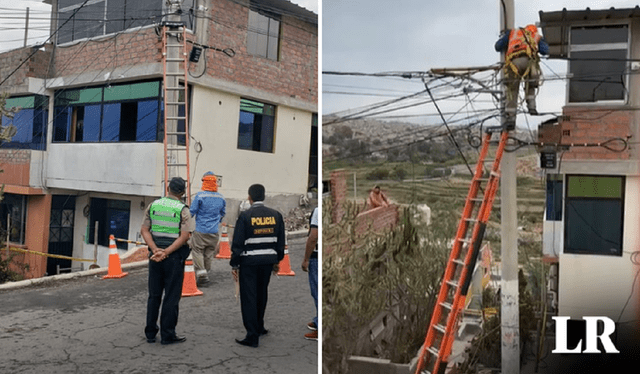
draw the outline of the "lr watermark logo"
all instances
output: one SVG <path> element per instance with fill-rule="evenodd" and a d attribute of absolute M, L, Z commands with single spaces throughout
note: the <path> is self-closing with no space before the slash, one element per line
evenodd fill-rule
<path fill-rule="evenodd" d="M 615 322 L 607 317 L 582 317 L 586 322 L 586 333 L 585 337 L 586 343 L 586 348 L 582 351 L 582 339 L 578 342 L 576 347 L 572 348 L 567 347 L 567 323 L 570 317 L 563 317 L 553 316 L 556 323 L 556 347 L 551 353 L 602 353 L 598 348 L 598 341 L 599 339 L 606 353 L 619 353 L 609 336 L 615 332 Z M 598 333 L 599 320 L 603 323 L 602 333 Z"/>

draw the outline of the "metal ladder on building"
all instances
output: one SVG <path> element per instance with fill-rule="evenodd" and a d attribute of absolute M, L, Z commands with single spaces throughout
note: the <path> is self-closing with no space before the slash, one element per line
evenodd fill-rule
<path fill-rule="evenodd" d="M 490 144 L 496 144 L 491 140 L 493 133 L 497 132 L 490 129 L 485 134 L 476 167 L 450 254 L 424 343 L 421 349 L 415 373 L 443 374 L 446 368 L 459 322 L 460 316 L 465 304 L 465 300 L 470 284 L 498 187 L 500 175 L 500 164 L 508 138 L 509 131 L 499 127 L 500 137 L 493 160 L 485 160 L 489 152 Z M 486 162 L 494 162 L 487 176 L 484 176 Z"/>
<path fill-rule="evenodd" d="M 188 66 L 186 27 L 180 22 L 163 22 L 162 27 L 163 92 L 164 108 L 164 194 L 170 179 L 177 176 L 182 177 L 186 182 L 186 201 L 188 205 L 191 200 L 189 151 L 188 104 Z"/>

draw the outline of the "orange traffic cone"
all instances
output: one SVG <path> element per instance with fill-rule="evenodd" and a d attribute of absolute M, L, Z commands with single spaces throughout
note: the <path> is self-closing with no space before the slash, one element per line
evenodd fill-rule
<path fill-rule="evenodd" d="M 103 279 L 114 278 L 121 278 L 127 275 L 129 273 L 123 273 L 121 267 L 120 259 L 115 242 L 114 235 L 110 235 L 109 240 L 109 246 L 110 252 L 109 256 L 108 273 L 107 275 L 103 276 Z"/>
<path fill-rule="evenodd" d="M 231 253 L 228 236 L 227 232 L 227 228 L 226 224 L 222 223 L 222 231 L 220 241 L 219 251 L 215 258 L 222 259 L 230 259 L 231 257 Z"/>
<path fill-rule="evenodd" d="M 291 269 L 291 267 L 288 248 L 287 237 L 285 237 L 285 247 L 284 256 L 282 260 L 280 261 L 279 266 L 279 270 L 277 274 L 278 275 L 294 276 L 295 272 Z"/>
<path fill-rule="evenodd" d="M 196 279 L 195 274 L 192 258 L 190 254 L 186 260 L 185 265 L 184 279 L 183 280 L 182 297 L 193 296 L 197 296 L 204 295 L 202 291 L 198 290 L 196 283 Z"/>

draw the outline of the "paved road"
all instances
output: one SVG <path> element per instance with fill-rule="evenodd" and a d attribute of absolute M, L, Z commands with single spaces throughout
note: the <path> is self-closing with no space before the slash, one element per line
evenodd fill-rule
<path fill-rule="evenodd" d="M 180 314 L 177 333 L 187 337 L 187 342 L 163 347 L 159 342 L 148 344 L 143 333 L 145 320 L 147 289 L 147 267 L 128 269 L 129 275 L 123 278 L 106 280 L 94 275 L 71 280 L 57 281 L 45 285 L 0 291 L 0 373 L 273 373 L 318 373 L 318 342 L 305 340 L 302 336 L 308 332 L 306 324 L 316 312 L 310 295 L 307 274 L 300 269 L 304 248 L 305 238 L 289 239 L 290 261 L 296 276 L 272 277 L 265 324 L 270 333 L 261 339 L 259 348 L 244 347 L 235 343 L 233 338 L 243 338 L 245 333 L 240 316 L 240 306 L 234 296 L 234 285 L 227 260 L 217 260 L 212 271 L 213 284 L 200 290 L 204 292 L 204 296 L 184 297 L 180 304 Z"/>

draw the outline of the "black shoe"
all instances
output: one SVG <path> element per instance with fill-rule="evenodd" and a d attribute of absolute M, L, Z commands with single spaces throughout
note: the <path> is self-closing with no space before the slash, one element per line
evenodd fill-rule
<path fill-rule="evenodd" d="M 211 283 L 212 282 L 208 279 L 198 279 L 197 282 L 197 287 L 206 287 L 210 285 Z"/>
<path fill-rule="evenodd" d="M 162 341 L 161 340 L 161 344 L 166 345 L 170 344 L 179 343 L 186 341 L 186 337 L 182 336 L 174 336 Z"/>
<path fill-rule="evenodd" d="M 246 339 L 241 340 L 235 339 L 236 343 L 240 344 L 241 345 L 257 348 L 258 346 L 258 342 L 253 342 L 249 341 Z"/>
<path fill-rule="evenodd" d="M 156 338 L 154 337 L 151 338 L 147 337 L 146 339 L 148 343 L 154 343 L 156 342 Z"/>
<path fill-rule="evenodd" d="M 269 330 L 265 329 L 263 329 L 260 333 L 260 335 L 267 335 L 269 332 Z"/>

